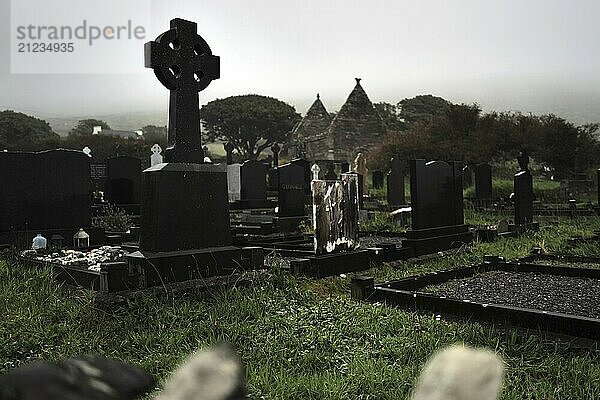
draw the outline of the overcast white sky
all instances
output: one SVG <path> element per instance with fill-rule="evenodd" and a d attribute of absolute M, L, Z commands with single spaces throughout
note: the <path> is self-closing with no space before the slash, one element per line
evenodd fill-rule
<path fill-rule="evenodd" d="M 338 109 L 354 85 L 354 77 L 361 77 L 363 85 L 372 100 L 396 103 L 403 98 L 430 93 L 456 102 L 479 103 L 487 110 L 519 110 L 537 113 L 553 112 L 578 122 L 600 118 L 600 0 L 380 0 L 364 1 L 342 0 L 311 0 L 297 1 L 275 0 L 153 0 L 150 40 L 167 29 L 171 18 L 180 17 L 198 22 L 198 31 L 221 58 L 221 77 L 200 94 L 201 103 L 231 95 L 255 93 L 273 96 L 292 104 L 303 114 L 318 92 L 330 112 Z M 70 75 L 28 75 L 10 74 L 10 16 L 8 0 L 0 0 L 0 107 L 60 115 L 97 115 L 122 112 L 167 109 L 168 92 L 142 64 L 138 74 L 118 75 L 110 72 L 127 54 L 106 59 L 106 74 Z"/>

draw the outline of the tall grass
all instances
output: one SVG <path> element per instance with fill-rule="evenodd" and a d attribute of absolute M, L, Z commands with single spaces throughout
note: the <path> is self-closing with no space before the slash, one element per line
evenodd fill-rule
<path fill-rule="evenodd" d="M 164 379 L 189 353 L 200 347 L 226 340 L 237 348 L 244 363 L 251 399 L 398 399 L 407 397 L 423 363 L 436 349 L 458 342 L 491 348 L 504 358 L 508 372 L 503 399 L 600 399 L 600 352 L 596 349 L 580 348 L 574 343 L 534 332 L 463 321 L 451 321 L 428 314 L 419 314 L 385 306 L 352 301 L 348 295 L 350 276 L 313 280 L 292 277 L 276 270 L 266 277 L 255 277 L 253 285 L 203 293 L 191 293 L 174 297 L 146 296 L 129 302 L 127 306 L 107 312 L 95 308 L 92 295 L 84 291 L 66 292 L 56 285 L 48 271 L 32 269 L 9 258 L 0 261 L 0 305 L 4 317 L 0 325 L 0 358 L 3 371 L 38 358 L 51 360 L 88 353 L 118 358 L 140 366 Z M 499 254 L 514 257 L 527 254 L 532 246 L 540 246 L 549 251 L 562 251 L 569 236 L 577 234 L 588 235 L 600 226 L 600 218 L 587 218 L 563 221 L 537 233 L 487 244 L 479 243 L 452 256 L 416 263 L 398 262 L 367 271 L 379 281 L 478 262 L 484 254 Z M 574 253 L 582 251 L 600 253 L 600 246 L 587 244 L 585 248 L 567 249 Z"/>

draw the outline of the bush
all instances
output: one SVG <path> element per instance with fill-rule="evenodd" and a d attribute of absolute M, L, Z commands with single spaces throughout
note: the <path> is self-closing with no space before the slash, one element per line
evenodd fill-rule
<path fill-rule="evenodd" d="M 105 231 L 120 232 L 125 232 L 129 230 L 132 225 L 131 218 L 125 211 L 110 203 L 108 206 L 104 208 L 99 215 L 93 218 L 92 225 L 95 227 L 104 228 Z"/>

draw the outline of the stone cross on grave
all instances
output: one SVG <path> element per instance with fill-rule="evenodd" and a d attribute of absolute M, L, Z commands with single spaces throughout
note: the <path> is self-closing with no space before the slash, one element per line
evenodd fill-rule
<path fill-rule="evenodd" d="M 158 36 L 156 40 L 145 43 L 145 67 L 152 68 L 160 82 L 170 90 L 170 96 L 168 126 L 168 139 L 169 145 L 165 152 L 165 158 L 167 163 L 203 163 L 204 156 L 201 140 L 198 93 L 207 87 L 211 81 L 220 77 L 220 60 L 218 56 L 213 56 L 210 48 L 204 39 L 197 34 L 197 23 L 177 18 L 170 21 L 171 29 Z"/>

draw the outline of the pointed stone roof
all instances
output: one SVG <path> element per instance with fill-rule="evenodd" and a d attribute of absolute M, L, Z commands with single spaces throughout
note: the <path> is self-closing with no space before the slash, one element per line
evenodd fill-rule
<path fill-rule="evenodd" d="M 292 137 L 294 140 L 313 139 L 322 135 L 330 124 L 332 118 L 321 101 L 318 93 L 317 98 L 310 107 L 302 120 L 295 127 L 292 132 Z"/>
<path fill-rule="evenodd" d="M 331 123 L 327 130 L 327 136 L 333 137 L 334 148 L 346 153 L 345 155 L 340 154 L 340 159 L 344 158 L 349 159 L 353 156 L 350 153 L 359 151 L 366 146 L 375 142 L 378 136 L 384 135 L 386 131 L 385 124 L 367 95 L 360 83 L 361 78 L 356 78 L 356 83 L 354 88 L 341 108 Z"/>

